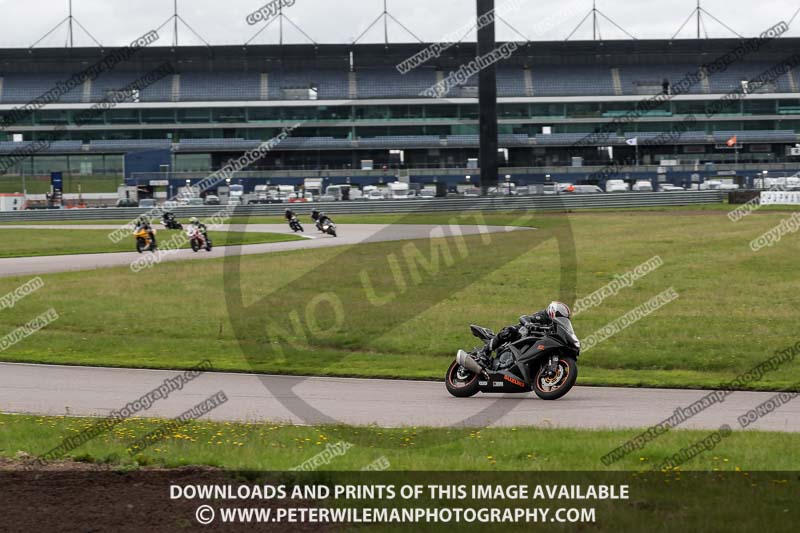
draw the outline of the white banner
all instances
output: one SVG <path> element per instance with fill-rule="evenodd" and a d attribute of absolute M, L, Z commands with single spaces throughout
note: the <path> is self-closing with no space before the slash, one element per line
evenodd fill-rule
<path fill-rule="evenodd" d="M 761 193 L 761 205 L 800 205 L 800 191 L 788 192 L 790 191 L 770 191 Z"/>

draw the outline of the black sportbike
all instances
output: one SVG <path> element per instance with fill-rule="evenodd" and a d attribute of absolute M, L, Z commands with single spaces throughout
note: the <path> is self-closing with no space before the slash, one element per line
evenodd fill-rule
<path fill-rule="evenodd" d="M 555 400 L 564 396 L 575 384 L 578 372 L 577 361 L 581 347 L 570 320 L 562 317 L 555 317 L 551 324 L 542 326 L 533 323 L 526 317 L 522 317 L 518 340 L 504 344 L 496 350 L 497 357 L 481 355 L 479 348 L 469 353 L 459 349 L 456 359 L 449 367 L 446 377 L 446 386 L 449 393 L 457 397 L 471 397 L 479 392 L 490 393 L 525 393 L 533 391 L 539 397 L 546 400 Z M 495 336 L 491 330 L 472 324 L 471 329 L 473 335 L 485 342 Z"/>
<path fill-rule="evenodd" d="M 288 223 L 290 227 L 295 233 L 300 232 L 304 232 L 304 229 L 299 220 L 296 216 L 290 219 Z"/>
<path fill-rule="evenodd" d="M 180 223 L 173 217 L 164 216 L 162 219 L 162 224 L 166 229 L 171 230 L 183 230 L 183 225 Z"/>

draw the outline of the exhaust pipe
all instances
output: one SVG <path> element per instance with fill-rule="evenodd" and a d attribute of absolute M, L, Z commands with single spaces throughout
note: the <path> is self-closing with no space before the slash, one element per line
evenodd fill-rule
<path fill-rule="evenodd" d="M 481 374 L 485 369 L 479 365 L 468 353 L 460 349 L 456 357 L 456 362 L 468 370 L 476 374 Z"/>

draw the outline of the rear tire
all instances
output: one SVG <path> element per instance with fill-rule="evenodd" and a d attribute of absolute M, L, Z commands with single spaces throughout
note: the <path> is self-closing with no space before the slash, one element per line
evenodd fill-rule
<path fill-rule="evenodd" d="M 479 392 L 479 375 L 462 368 L 456 361 L 453 361 L 448 369 L 446 376 L 446 387 L 448 392 L 455 397 L 464 398 L 473 396 Z M 459 379 L 464 376 L 467 379 Z"/>
<path fill-rule="evenodd" d="M 568 393 L 574 385 L 578 376 L 578 367 L 575 358 L 563 356 L 559 358 L 558 366 L 561 377 L 557 376 L 552 381 L 553 385 L 548 387 L 548 380 L 543 377 L 544 365 L 537 370 L 533 385 L 534 391 L 538 397 L 544 400 L 556 400 L 562 397 Z"/>

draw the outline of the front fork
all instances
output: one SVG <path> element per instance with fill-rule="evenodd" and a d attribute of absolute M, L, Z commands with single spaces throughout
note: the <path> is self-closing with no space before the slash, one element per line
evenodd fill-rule
<path fill-rule="evenodd" d="M 558 369 L 559 356 L 551 356 L 548 362 L 544 367 L 544 371 L 543 376 L 547 378 L 552 378 L 556 376 Z"/>

